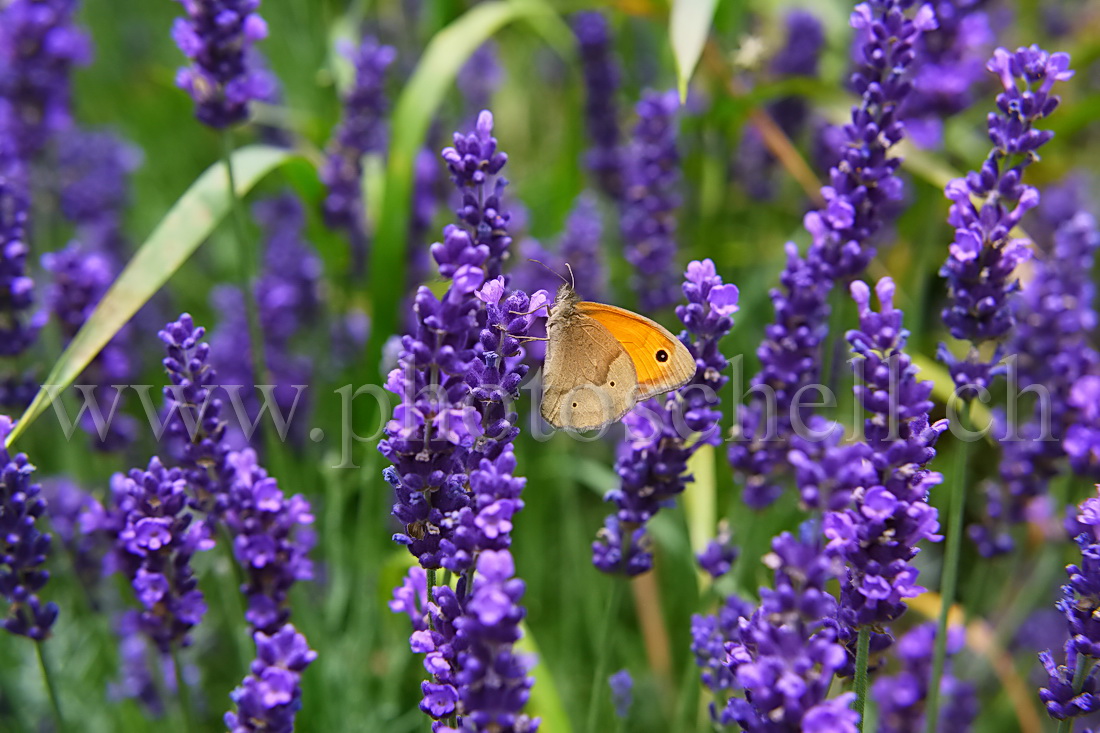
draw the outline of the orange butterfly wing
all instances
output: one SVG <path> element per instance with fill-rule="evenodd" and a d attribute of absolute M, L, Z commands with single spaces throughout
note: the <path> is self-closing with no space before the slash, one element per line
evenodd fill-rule
<path fill-rule="evenodd" d="M 577 305 L 577 312 L 596 321 L 610 332 L 623 347 L 633 362 L 638 379 L 638 401 L 679 388 L 693 378 L 696 372 L 696 363 L 687 348 L 665 328 L 652 320 L 618 307 L 594 302 L 582 302 Z"/>

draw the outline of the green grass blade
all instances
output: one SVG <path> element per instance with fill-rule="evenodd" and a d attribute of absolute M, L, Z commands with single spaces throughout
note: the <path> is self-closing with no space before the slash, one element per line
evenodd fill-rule
<path fill-rule="evenodd" d="M 526 623 L 521 622 L 522 636 L 516 644 L 516 650 L 522 654 L 533 655 L 537 661 L 529 674 L 536 680 L 531 689 L 527 711 L 530 715 L 541 718 L 540 730 L 572 733 L 572 727 L 564 707 L 561 696 L 550 671 L 543 659 L 530 628 Z"/>
<path fill-rule="evenodd" d="M 107 343 L 180 267 L 211 233 L 230 208 L 228 177 L 223 163 L 219 162 L 207 169 L 173 206 L 126 266 L 97 307 L 54 365 L 43 384 L 58 386 L 62 390 L 69 386 Z M 242 196 L 269 172 L 296 156 L 292 151 L 255 144 L 239 149 L 232 155 L 238 194 Z M 51 403 L 50 394 L 41 388 L 6 440 L 9 448 Z"/>
<path fill-rule="evenodd" d="M 373 306 L 371 331 L 367 353 L 367 378 L 376 382 L 383 344 L 398 326 L 397 311 L 405 291 L 406 245 L 408 221 L 415 158 L 424 143 L 428 129 L 446 93 L 452 88 L 456 74 L 472 53 L 504 26 L 520 20 L 530 23 L 541 37 L 558 39 L 553 47 L 562 48 L 561 40 L 571 32 L 551 7 L 540 0 L 517 0 L 513 2 L 486 2 L 472 8 L 433 37 L 408 83 L 404 87 L 394 109 L 387 171 L 380 214 L 371 251 L 370 272 L 371 299 Z"/>
<path fill-rule="evenodd" d="M 701 55 L 711 28 L 718 0 L 673 0 L 669 21 L 669 35 L 677 69 L 678 88 L 681 101 L 686 100 L 688 85 Z"/>

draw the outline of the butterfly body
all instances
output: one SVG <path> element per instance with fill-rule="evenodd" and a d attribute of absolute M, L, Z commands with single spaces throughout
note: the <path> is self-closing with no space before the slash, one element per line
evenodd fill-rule
<path fill-rule="evenodd" d="M 544 371 L 544 391 L 541 408 L 542 418 L 555 427 L 576 430 L 598 429 L 622 418 L 637 402 L 678 388 L 690 381 L 696 372 L 695 360 L 685 346 L 666 329 L 653 321 L 630 311 L 606 304 L 582 301 L 570 285 L 564 284 L 559 290 L 547 322 L 548 343 Z"/>

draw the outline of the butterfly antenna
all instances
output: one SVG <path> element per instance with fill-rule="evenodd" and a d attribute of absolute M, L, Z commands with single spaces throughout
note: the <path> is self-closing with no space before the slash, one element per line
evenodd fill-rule
<path fill-rule="evenodd" d="M 566 261 L 565 265 L 569 273 L 571 282 L 571 286 L 574 291 L 575 289 L 575 276 L 570 264 Z"/>
<path fill-rule="evenodd" d="M 528 258 L 528 260 L 537 264 L 545 268 L 545 269 L 561 279 L 563 282 L 567 282 L 563 276 L 559 273 L 548 266 L 544 263 L 536 259 L 532 258 Z M 570 269 L 570 273 L 572 276 L 572 272 Z M 568 264 L 565 266 L 569 267 Z"/>

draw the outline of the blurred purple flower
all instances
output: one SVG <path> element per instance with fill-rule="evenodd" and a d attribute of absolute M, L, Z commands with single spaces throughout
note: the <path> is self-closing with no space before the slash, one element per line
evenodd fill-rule
<path fill-rule="evenodd" d="M 342 45 L 340 50 L 354 66 L 355 74 L 353 84 L 344 96 L 342 117 L 326 149 L 326 159 L 320 173 L 321 180 L 328 189 L 323 208 L 326 225 L 347 233 L 351 246 L 351 270 L 357 275 L 362 274 L 366 264 L 368 238 L 362 191 L 362 159 L 365 154 L 383 150 L 386 143 L 386 119 L 389 103 L 385 93 L 386 70 L 396 58 L 396 49 L 381 44 L 373 37 L 365 36 L 357 47 Z"/>
<path fill-rule="evenodd" d="M 1002 456 L 999 470 L 1001 481 L 989 487 L 988 522 L 968 528 L 984 555 L 1007 552 L 1014 546 L 1007 526 L 1024 521 L 1029 507 L 1046 494 L 1050 480 L 1062 472 L 1067 451 L 1073 468 L 1100 479 L 1099 465 L 1078 448 L 1099 442 L 1088 438 L 1091 432 L 1100 430 L 1100 423 L 1088 421 L 1096 412 L 1092 395 L 1082 398 L 1081 391 L 1100 365 L 1100 356 L 1090 344 L 1089 335 L 1098 323 L 1093 304 L 1095 288 L 1090 276 L 1100 238 L 1094 218 L 1088 213 L 1080 210 L 1065 219 L 1055 232 L 1053 251 L 1034 261 L 1032 280 L 1025 286 L 1015 304 L 1016 328 L 1005 345 L 1010 359 L 1014 358 L 1017 392 L 1041 390 L 1030 411 L 1026 411 L 1001 442 Z"/>
<path fill-rule="evenodd" d="M 621 83 L 621 71 L 613 49 L 610 27 L 603 13 L 596 11 L 584 11 L 573 14 L 571 23 L 578 42 L 585 87 L 585 121 L 590 147 L 586 154 L 586 163 L 600 189 L 613 200 L 619 201 L 624 192 L 623 155 L 618 107 L 616 99 Z"/>
<path fill-rule="evenodd" d="M 11 455 L 3 445 L 15 425 L 9 417 L 0 415 L 0 500 L 0 594 L 9 604 L 3 626 L 10 633 L 40 641 L 47 639 L 58 614 L 58 606 L 52 602 L 42 604 L 38 594 L 51 576 L 44 566 L 51 547 L 51 536 L 39 530 L 39 520 L 48 510 L 39 485 L 30 481 L 35 467 L 29 463 L 25 454 Z"/>
<path fill-rule="evenodd" d="M 57 169 L 60 204 L 62 212 L 76 227 L 78 239 L 91 250 L 104 253 L 117 263 L 130 254 L 122 232 L 123 219 L 131 197 L 131 175 L 141 164 L 143 156 L 140 149 L 110 131 L 75 129 L 58 138 Z"/>
<path fill-rule="evenodd" d="M 952 204 L 948 221 L 955 229 L 955 238 L 940 273 L 947 281 L 950 302 L 941 315 L 953 338 L 972 342 L 969 356 L 959 361 L 941 344 L 939 358 L 946 363 L 958 388 L 989 388 L 1002 355 L 999 348 L 988 363 L 978 352 L 979 345 L 1000 342 L 1010 333 L 1016 321 L 1010 302 L 1020 283 L 1015 276 L 1016 267 L 1032 256 L 1026 240 L 1012 238 L 1011 230 L 1018 225 L 1024 214 L 1039 203 L 1039 191 L 1022 183 L 1023 168 L 1039 158 L 1037 150 L 1053 137 L 1053 132 L 1035 129 L 1034 124 L 1053 113 L 1061 100 L 1050 93 L 1054 83 L 1072 78 L 1068 55 L 1062 53 L 1048 54 L 1035 45 L 1012 53 L 998 47 L 986 68 L 999 77 L 1003 90 L 997 97 L 997 112 L 988 114 L 987 127 L 993 147 L 981 170 L 950 182 L 945 191 Z"/>
<path fill-rule="evenodd" d="M 628 437 L 620 444 L 616 467 L 621 480 L 620 486 L 608 492 L 604 499 L 617 504 L 617 511 L 608 517 L 593 546 L 593 562 L 599 570 L 633 576 L 648 571 L 652 565 L 652 556 L 646 546 L 644 526 L 661 508 L 676 498 L 693 479 L 687 472 L 687 461 L 703 444 L 717 445 L 721 439 L 717 426 L 722 414 L 715 407 L 728 377 L 723 374 L 729 363 L 718 349 L 718 342 L 728 334 L 733 325 L 732 315 L 737 311 L 739 294 L 735 285 L 723 283 L 712 261 L 708 259 L 689 263 L 682 288 L 687 304 L 677 306 L 677 314 L 686 328 L 679 337 L 695 358 L 698 371 L 692 380 L 668 396 L 655 398 L 640 404 L 623 419 Z"/>
<path fill-rule="evenodd" d="M 920 7 L 909 17 L 905 14 L 917 4 L 912 0 L 873 0 L 858 4 L 849 21 L 863 39 L 856 50 L 860 66 L 851 81 L 861 100 L 851 111 L 851 121 L 839 131 L 839 160 L 830 171 L 830 184 L 821 188 L 826 206 L 805 216 L 804 223 L 813 240 L 804 259 L 792 242 L 787 245 L 788 263 L 771 295 L 776 314 L 775 322 L 766 328 L 764 340 L 757 352 L 763 366 L 751 383 L 767 389 L 768 397 L 758 395 L 740 412 L 729 451 L 729 462 L 745 476 L 745 502 L 758 509 L 768 505 L 779 495 L 778 475 L 785 467 L 793 425 L 810 423 L 810 409 L 796 401 L 808 385 L 820 384 L 821 350 L 827 332 L 828 296 L 835 283 L 860 273 L 875 254 L 874 236 L 881 227 L 890 204 L 901 198 L 900 159 L 887 154 L 904 136 L 904 126 L 897 117 L 897 108 L 912 88 L 907 78 L 914 57 L 913 46 L 924 32 L 936 27 L 929 6 Z M 766 404 L 774 393 L 774 407 Z"/>
<path fill-rule="evenodd" d="M 253 635 L 257 650 L 257 657 L 251 666 L 250 673 L 230 695 L 237 708 L 237 712 L 227 712 L 223 718 L 229 733 L 288 733 L 293 730 L 295 717 L 301 706 L 301 674 L 317 658 L 317 653 L 310 649 L 306 640 L 292 625 L 288 624 L 269 635 L 257 630 Z"/>
<path fill-rule="evenodd" d="M 915 627 L 898 640 L 895 654 L 902 666 L 896 675 L 878 677 L 871 686 L 870 697 L 878 706 L 878 730 L 882 733 L 906 733 L 925 729 L 924 710 L 932 668 L 932 656 L 936 629 L 934 623 L 926 623 Z M 975 685 L 952 676 L 948 666 L 940 680 L 940 707 L 936 730 L 945 733 L 967 733 L 978 714 Z M 947 653 L 954 656 L 963 648 L 964 630 L 954 626 L 948 633 Z"/>
<path fill-rule="evenodd" d="M 459 70 L 456 77 L 456 84 L 463 98 L 466 108 L 476 113 L 490 106 L 493 94 L 500 86 L 504 73 L 500 63 L 498 46 L 495 41 L 488 40 L 475 50 Z"/>
<path fill-rule="evenodd" d="M 637 121 L 624 156 L 624 174 L 625 186 L 621 203 L 621 225 L 625 257 L 634 269 L 633 287 L 643 308 L 653 310 L 672 305 L 678 298 L 675 274 L 677 211 L 681 202 L 679 190 L 681 184 L 680 157 L 677 148 L 677 115 L 680 100 L 674 89 L 662 93 L 647 91 L 636 106 Z"/>
<path fill-rule="evenodd" d="M 923 35 L 915 47 L 916 56 L 912 91 L 902 104 L 900 114 L 915 144 L 924 148 L 939 148 L 942 143 L 942 128 L 945 120 L 969 108 L 974 102 L 973 87 L 986 79 L 985 63 L 995 41 L 989 13 L 982 9 L 983 0 L 936 0 L 932 3 L 938 27 Z"/>
<path fill-rule="evenodd" d="M 709 542 L 702 553 L 697 554 L 697 560 L 702 568 L 713 578 L 718 578 L 728 573 L 740 554 L 739 548 L 732 543 L 732 536 L 727 522 L 723 520 L 719 525 L 717 537 Z"/>
<path fill-rule="evenodd" d="M 75 0 L 11 0 L 0 6 L 0 107 L 5 108 L 0 115 L 10 114 L 12 126 L 4 134 L 12 134 L 18 156 L 27 162 L 42 149 L 51 136 L 71 126 L 71 78 L 74 67 L 86 64 L 91 58 L 91 45 L 85 33 L 75 26 L 74 16 L 79 3 Z"/>
<path fill-rule="evenodd" d="M 274 81 L 266 70 L 249 66 L 249 51 L 254 43 L 267 37 L 267 24 L 258 13 L 259 0 L 179 0 L 187 17 L 175 19 L 171 36 L 192 65 L 180 68 L 176 77 L 176 85 L 191 95 L 196 104 L 196 119 L 213 128 L 222 129 L 244 121 L 248 118 L 250 101 L 271 97 Z"/>
<path fill-rule="evenodd" d="M 629 715 L 630 709 L 633 702 L 633 695 L 634 681 L 627 669 L 622 669 L 610 676 L 608 680 L 616 716 L 625 720 Z"/>
<path fill-rule="evenodd" d="M 0 103 L 0 356 L 13 357 L 22 354 L 34 341 L 45 320 L 46 311 L 34 311 L 34 282 L 29 275 L 26 261 L 28 252 L 27 231 L 30 208 L 30 191 L 26 168 L 17 155 L 11 119 Z"/>
<path fill-rule="evenodd" d="M 53 276 L 45 292 L 46 306 L 59 323 L 63 342 L 66 346 L 84 325 L 113 282 L 119 270 L 117 260 L 109 254 L 74 241 L 60 251 L 42 255 L 42 267 Z M 103 347 L 83 372 L 81 386 L 87 385 L 100 408 L 90 408 L 81 419 L 81 427 L 93 438 L 92 447 L 103 452 L 120 450 L 132 442 L 137 432 L 137 422 L 131 416 L 115 412 L 120 392 L 113 386 L 131 384 L 137 371 L 132 333 L 128 323 Z M 107 415 L 101 414 L 105 406 Z"/>

